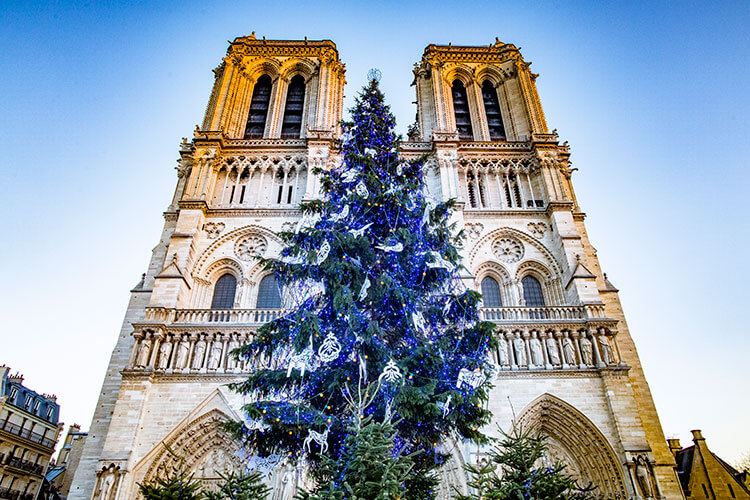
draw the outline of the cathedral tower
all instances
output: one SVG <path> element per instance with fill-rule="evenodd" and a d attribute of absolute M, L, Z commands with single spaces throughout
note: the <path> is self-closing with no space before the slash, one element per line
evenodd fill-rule
<path fill-rule="evenodd" d="M 137 483 L 160 473 L 171 460 L 162 443 L 186 455 L 189 466 L 210 484 L 218 471 L 241 467 L 235 442 L 215 424 L 240 417 L 241 400 L 224 385 L 242 378 L 246 367 L 228 358 L 228 352 L 252 336 L 257 327 L 281 314 L 281 298 L 273 276 L 264 271 L 253 255 L 277 256 L 282 246 L 276 233 L 299 220 L 298 202 L 318 197 L 320 186 L 312 168 L 329 168 L 338 161 L 335 145 L 342 116 L 344 68 L 332 41 L 271 41 L 250 36 L 234 39 L 218 69 L 202 126 L 180 146 L 177 186 L 147 272 L 134 290 L 108 369 L 83 454 L 71 491 L 71 500 L 124 500 L 137 498 Z M 573 192 L 568 147 L 549 132 L 535 87 L 536 78 L 516 47 L 498 41 L 488 47 L 428 46 L 414 70 L 418 113 L 401 153 L 410 158 L 433 152 L 426 181 L 432 196 L 459 200 L 455 216 L 468 235 L 464 250 L 465 283 L 483 294 L 482 317 L 497 324 L 499 347 L 494 356 L 498 374 L 489 403 L 496 423 L 508 429 L 515 409 L 518 421 L 549 434 L 552 455 L 567 462 L 572 472 L 598 485 L 598 493 L 613 498 L 683 498 L 648 387 L 622 312 L 616 290 L 603 276 Z M 456 442 L 451 462 L 442 470 L 441 498 L 451 498 L 449 484 L 467 490 L 462 464 L 479 459 L 484 450 Z M 274 487 L 273 500 L 287 500 L 304 479 L 291 466 L 272 461 L 258 464 Z"/>

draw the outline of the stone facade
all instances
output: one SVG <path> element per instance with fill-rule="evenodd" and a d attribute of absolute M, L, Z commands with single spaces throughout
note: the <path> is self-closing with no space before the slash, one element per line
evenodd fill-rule
<path fill-rule="evenodd" d="M 36 498 L 41 487 L 62 426 L 58 421 L 59 415 L 59 406 L 54 395 L 39 394 L 23 385 L 23 376 L 19 374 L 9 375 L 9 367 L 2 365 L 0 369 L 0 499 L 19 500 L 32 500 Z"/>
<path fill-rule="evenodd" d="M 312 168 L 329 168 L 339 161 L 335 147 L 343 105 L 344 66 L 332 41 L 271 41 L 250 36 L 235 39 L 219 67 L 202 126 L 180 146 L 177 186 L 147 273 L 134 290 L 109 367 L 70 496 L 71 500 L 120 500 L 137 498 L 137 483 L 159 473 L 169 462 L 162 443 L 189 454 L 188 462 L 197 475 L 211 482 L 218 469 L 240 467 L 235 444 L 216 424 L 227 419 L 240 419 L 241 399 L 224 386 L 240 378 L 247 367 L 234 363 L 226 354 L 254 334 L 255 328 L 282 313 L 264 302 L 262 283 L 267 274 L 253 256 L 275 256 L 282 247 L 276 232 L 291 228 L 299 219 L 298 202 L 318 197 L 319 181 Z M 455 219 L 468 235 L 463 252 L 466 284 L 484 293 L 483 318 L 496 324 L 500 348 L 493 354 L 498 370 L 490 404 L 496 423 L 507 429 L 514 418 L 551 435 L 551 454 L 568 462 L 575 473 L 599 485 L 599 493 L 611 498 L 684 498 L 641 366 L 621 309 L 616 289 L 603 275 L 572 188 L 569 146 L 548 130 L 535 85 L 535 77 L 515 46 L 498 42 L 485 47 L 428 46 L 414 69 L 418 114 L 401 151 L 406 158 L 431 153 L 426 181 L 432 196 L 458 201 Z M 274 500 L 289 499 L 305 476 L 288 464 L 253 463 L 269 474 Z M 453 457 L 444 470 L 440 498 L 450 498 L 449 483 L 466 490 L 462 465 L 484 453 L 473 446 L 453 443 Z M 217 309 L 217 279 L 229 274 L 234 287 L 224 307 Z"/>

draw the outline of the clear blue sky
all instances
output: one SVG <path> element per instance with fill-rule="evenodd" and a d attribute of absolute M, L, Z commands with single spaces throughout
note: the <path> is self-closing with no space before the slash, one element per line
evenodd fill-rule
<path fill-rule="evenodd" d="M 2 328 L 0 360 L 23 372 L 32 389 L 59 395 L 63 420 L 87 428 L 132 286 L 144 272 L 174 188 L 177 145 L 202 120 L 215 68 L 233 37 L 251 33 L 278 39 L 334 39 L 347 66 L 347 107 L 372 66 L 382 70 L 382 85 L 404 132 L 415 113 L 411 69 L 428 43 L 489 44 L 497 38 L 518 45 L 540 76 L 537 85 L 548 122 L 572 146 L 576 190 L 601 261 L 620 294 L 666 433 L 688 442 L 690 428 L 702 428 L 713 449 L 729 461 L 750 450 L 749 414 L 750 336 L 748 330 L 748 215 L 750 143 L 747 128 L 750 72 L 749 3 L 661 2 L 412 2 L 392 2 L 79 2 L 2 3 L 0 7 L 0 193 L 4 217 L 0 249 Z"/>

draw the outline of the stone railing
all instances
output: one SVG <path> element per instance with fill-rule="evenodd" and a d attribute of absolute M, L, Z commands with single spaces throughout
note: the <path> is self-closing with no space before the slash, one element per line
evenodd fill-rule
<path fill-rule="evenodd" d="M 138 371 L 152 371 L 166 373 L 238 373 L 246 370 L 248 362 L 237 362 L 230 354 L 233 350 L 249 342 L 253 338 L 251 333 L 163 333 L 159 331 L 144 330 L 134 332 L 135 341 L 127 369 Z"/>
<path fill-rule="evenodd" d="M 493 355 L 494 361 L 501 370 L 545 370 L 590 369 L 625 365 L 621 356 L 614 329 L 604 327 L 594 328 L 559 328 L 507 328 L 500 326 L 496 331 L 498 346 Z"/>
<path fill-rule="evenodd" d="M 528 307 L 518 306 L 489 308 L 485 307 L 480 309 L 480 316 L 483 320 L 500 323 L 505 322 L 523 322 L 530 321 L 534 322 L 543 321 L 573 321 L 578 320 L 583 321 L 593 319 L 604 319 L 606 316 L 604 306 L 599 304 L 593 305 L 571 306 Z"/>
<path fill-rule="evenodd" d="M 280 309 L 228 309 L 224 310 L 216 309 L 172 309 L 157 307 L 147 307 L 144 322 L 149 323 L 176 324 L 204 325 L 211 324 L 261 325 L 281 316 L 284 311 Z"/>

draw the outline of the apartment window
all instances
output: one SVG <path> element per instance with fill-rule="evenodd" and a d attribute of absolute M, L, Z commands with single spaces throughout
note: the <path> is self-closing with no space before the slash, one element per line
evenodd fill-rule
<path fill-rule="evenodd" d="M 540 307 L 545 305 L 541 286 L 538 280 L 531 276 L 525 276 L 522 280 L 523 293 L 526 306 L 533 307 Z"/>
<path fill-rule="evenodd" d="M 288 89 L 282 127 L 281 138 L 299 138 L 301 134 L 302 118 L 305 95 L 305 83 L 304 79 L 301 75 L 297 75 L 291 79 Z"/>
<path fill-rule="evenodd" d="M 214 291 L 211 305 L 211 309 L 229 309 L 233 308 L 237 282 L 235 277 L 231 273 L 226 273 L 218 279 L 214 287 Z"/>
<path fill-rule="evenodd" d="M 38 415 L 41 402 L 40 400 L 37 400 L 34 402 L 33 413 Z"/>
<path fill-rule="evenodd" d="M 47 410 L 46 420 L 51 420 L 53 414 L 54 408 L 54 406 L 49 406 Z"/>
<path fill-rule="evenodd" d="M 493 277 L 486 277 L 481 281 L 482 300 L 484 307 L 502 307 L 502 302 L 500 294 L 500 290 L 498 282 Z"/>
<path fill-rule="evenodd" d="M 281 300 L 276 280 L 273 275 L 267 275 L 260 282 L 258 290 L 258 296 L 256 308 L 259 309 L 277 309 L 281 308 Z"/>
<path fill-rule="evenodd" d="M 482 94 L 488 125 L 490 137 L 491 140 L 505 140 L 505 132 L 501 114 L 497 92 L 493 84 L 489 81 L 485 81 L 482 86 Z"/>
<path fill-rule="evenodd" d="M 30 410 L 31 405 L 32 401 L 32 397 L 31 395 L 27 395 L 24 407 L 27 411 Z"/>
<path fill-rule="evenodd" d="M 461 80 L 455 79 L 452 85 L 452 91 L 455 120 L 458 134 L 460 139 L 465 140 L 473 140 L 473 134 L 467 92 Z"/>
<path fill-rule="evenodd" d="M 15 400 L 18 392 L 17 387 L 11 387 L 10 391 L 9 398 L 12 403 L 15 403 Z"/>
<path fill-rule="evenodd" d="M 244 138 L 262 138 L 264 134 L 269 105 L 272 84 L 271 79 L 268 75 L 262 75 L 255 84 L 251 101 Z"/>

